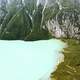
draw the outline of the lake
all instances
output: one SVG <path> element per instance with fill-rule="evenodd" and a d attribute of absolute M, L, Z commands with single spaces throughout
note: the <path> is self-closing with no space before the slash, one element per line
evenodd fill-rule
<path fill-rule="evenodd" d="M 32 42 L 26 41 L 28 42 L 18 40 L 14 41 L 10 41 L 0 40 L 0 80 L 48 80 L 52 72 L 56 70 L 57 66 L 60 62 L 64 61 L 64 56 L 61 52 L 65 46 L 65 43 L 59 40 L 55 39 L 49 39 L 51 40 L 47 40 L 33 41 Z"/>

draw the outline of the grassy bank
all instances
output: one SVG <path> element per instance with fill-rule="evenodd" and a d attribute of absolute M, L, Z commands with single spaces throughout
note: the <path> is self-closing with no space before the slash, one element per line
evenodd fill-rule
<path fill-rule="evenodd" d="M 64 58 L 64 62 L 63 62 L 60 64 L 59 64 L 57 69 L 54 73 L 53 72 L 51 76 L 52 80 L 80 80 L 80 42 L 78 40 L 68 39 L 69 40 L 64 39 L 62 40 L 68 44 L 68 47 L 64 49 L 63 53 L 65 57 Z"/>

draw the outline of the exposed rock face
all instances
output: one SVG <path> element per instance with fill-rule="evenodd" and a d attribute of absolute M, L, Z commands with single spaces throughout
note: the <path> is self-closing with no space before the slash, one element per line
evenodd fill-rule
<path fill-rule="evenodd" d="M 52 17 L 51 15 L 49 16 L 53 18 L 47 20 L 46 23 L 46 25 L 49 31 L 52 35 L 53 36 L 57 37 L 72 38 L 80 39 L 80 1 L 78 0 L 55 0 L 54 2 L 54 6 L 51 8 L 50 6 L 51 11 L 49 11 L 49 15 L 50 14 L 54 15 Z M 46 15 L 45 17 L 47 17 Z"/>
<path fill-rule="evenodd" d="M 49 30 L 49 32 L 53 35 L 51 36 L 60 37 L 69 38 L 73 38 L 80 39 L 80 12 L 78 8 L 72 8 L 68 7 L 70 8 L 61 8 L 63 9 L 60 8 L 58 12 L 54 18 L 50 20 L 48 20 L 47 24 L 46 24 Z"/>
<path fill-rule="evenodd" d="M 60 27 L 59 23 L 57 21 L 51 20 L 52 21 L 48 21 L 47 25 L 49 32 L 53 35 L 51 36 L 59 37 L 63 36 L 63 32 Z"/>

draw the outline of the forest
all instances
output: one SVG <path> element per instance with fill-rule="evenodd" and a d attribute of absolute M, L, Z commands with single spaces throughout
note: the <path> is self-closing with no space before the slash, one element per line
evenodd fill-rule
<path fill-rule="evenodd" d="M 71 38 L 80 39 L 80 1 L 78 0 L 47 0 L 29 0 L 0 0 L 0 39 L 7 40 L 33 40 L 48 39 L 53 37 L 64 38 Z"/>

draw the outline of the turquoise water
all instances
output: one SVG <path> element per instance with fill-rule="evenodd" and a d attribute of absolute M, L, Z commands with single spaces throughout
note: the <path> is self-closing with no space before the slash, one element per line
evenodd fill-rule
<path fill-rule="evenodd" d="M 62 61 L 63 57 L 61 56 L 64 56 L 60 53 L 65 45 L 64 43 L 58 40 L 54 39 L 49 39 L 51 40 L 45 40 L 30 42 L 18 41 L 20 40 L 16 41 L 6 41 L 0 40 L 0 80 L 37 80 L 42 79 L 44 80 L 50 76 L 51 72 L 52 72 L 56 69 L 56 65 Z"/>

